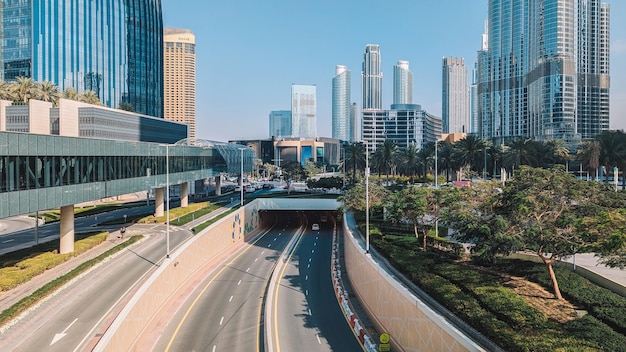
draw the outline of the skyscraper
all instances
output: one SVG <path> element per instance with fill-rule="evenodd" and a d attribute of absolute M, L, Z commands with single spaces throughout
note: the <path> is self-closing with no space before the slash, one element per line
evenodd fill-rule
<path fill-rule="evenodd" d="M 271 111 L 269 118 L 269 136 L 277 138 L 284 137 L 291 137 L 293 133 L 292 132 L 292 114 L 290 110 L 278 110 L 276 111 Z"/>
<path fill-rule="evenodd" d="M 292 136 L 299 138 L 315 138 L 317 133 L 316 96 L 316 86 L 306 85 L 297 85 L 293 84 L 291 91 L 292 132 Z"/>
<path fill-rule="evenodd" d="M 382 109 L 382 77 L 380 49 L 378 44 L 367 44 L 364 53 L 364 58 L 362 66 L 362 110 L 373 109 Z"/>
<path fill-rule="evenodd" d="M 469 113 L 469 89 L 467 75 L 467 69 L 465 66 L 463 58 L 448 58 L 444 57 L 442 60 L 442 107 L 443 133 L 468 133 L 470 128 Z"/>
<path fill-rule="evenodd" d="M 401 60 L 394 66 L 393 87 L 394 87 L 393 94 L 393 104 L 412 104 L 413 76 L 412 72 L 409 69 L 409 62 Z"/>
<path fill-rule="evenodd" d="M 189 126 L 188 133 L 189 138 L 196 138 L 196 66 L 195 43 L 195 36 L 190 30 L 173 28 L 165 28 L 163 37 L 164 45 L 164 118 L 170 120 L 184 123 Z"/>
<path fill-rule="evenodd" d="M 609 128 L 609 6 L 598 0 L 493 0 L 489 2 L 488 35 L 487 50 L 479 54 L 478 105 L 481 136 L 501 142 L 522 137 L 541 140 L 562 139 L 571 144 L 583 139 L 589 139 Z"/>
<path fill-rule="evenodd" d="M 11 81 L 21 76 L 31 78 L 36 81 L 51 81 L 61 89 L 74 88 L 81 93 L 88 90 L 94 91 L 104 105 L 118 109 L 120 103 L 130 104 L 136 112 L 158 117 L 163 117 L 163 73 L 162 40 L 163 30 L 160 0 L 135 0 L 131 1 L 113 0 L 96 0 L 46 1 L 2 1 L 0 8 L 2 20 L 0 35 L 2 46 L 0 58 L 0 79 Z"/>
<path fill-rule="evenodd" d="M 351 73 L 346 66 L 340 65 L 336 66 L 335 76 L 332 80 L 332 138 L 347 141 L 351 139 L 353 127 L 351 117 L 350 77 Z"/>

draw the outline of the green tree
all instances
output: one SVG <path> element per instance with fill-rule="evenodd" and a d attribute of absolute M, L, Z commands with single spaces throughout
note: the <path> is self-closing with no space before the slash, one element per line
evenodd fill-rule
<path fill-rule="evenodd" d="M 541 147 L 541 143 L 531 139 L 518 139 L 508 143 L 504 151 L 503 164 L 508 170 L 512 172 L 521 165 L 525 165 L 534 167 L 541 166 L 542 162 L 542 157 L 540 156 L 539 149 Z"/>
<path fill-rule="evenodd" d="M 626 157 L 626 136 L 623 131 L 615 130 L 610 131 L 605 131 L 598 135 L 596 138 L 599 144 L 600 153 L 599 158 L 600 165 L 604 166 L 606 170 L 605 181 L 608 185 L 609 180 L 608 178 L 609 174 L 613 169 L 615 167 L 622 167 L 624 164 L 624 160 Z"/>
<path fill-rule="evenodd" d="M 544 142 L 545 150 L 546 151 L 545 155 L 544 162 L 550 165 L 561 164 L 566 164 L 570 159 L 570 152 L 563 139 L 552 139 Z"/>
<path fill-rule="evenodd" d="M 25 103 L 26 105 L 31 98 L 36 98 L 39 94 L 38 90 L 38 86 L 32 78 L 24 77 L 17 77 L 16 81 L 10 84 L 10 87 L 14 101 Z"/>
<path fill-rule="evenodd" d="M 344 143 L 343 145 L 345 158 L 344 163 L 345 161 L 346 166 L 351 172 L 352 184 L 356 184 L 357 170 L 365 169 L 365 156 L 366 152 L 365 147 L 363 143 L 355 142 L 350 143 Z"/>
<path fill-rule="evenodd" d="M 386 177 L 386 183 L 389 184 L 389 174 L 393 171 L 391 170 L 397 166 L 399 155 L 399 149 L 397 145 L 394 141 L 390 139 L 386 139 L 383 143 L 379 145 L 376 151 L 372 157 L 373 162 L 374 166 L 378 169 L 380 175 L 383 170 Z"/>
<path fill-rule="evenodd" d="M 366 212 L 366 184 L 363 182 L 357 184 L 342 195 L 338 199 L 342 204 L 342 208 L 346 210 L 354 210 L 362 212 Z M 370 208 L 382 207 L 384 201 L 390 192 L 383 187 L 373 183 L 369 183 L 369 202 Z"/>
<path fill-rule="evenodd" d="M 131 112 L 134 112 L 134 108 L 133 105 L 127 102 L 121 102 L 118 107 L 118 109 Z"/>
<path fill-rule="evenodd" d="M 58 87 L 53 83 L 49 81 L 44 81 L 39 84 L 39 95 L 37 98 L 43 101 L 50 102 L 55 106 L 57 106 L 61 94 Z"/>
<path fill-rule="evenodd" d="M 63 97 L 64 98 L 70 100 L 79 101 L 80 99 L 80 95 L 75 88 L 71 87 L 69 87 L 64 90 L 62 95 Z"/>
<path fill-rule="evenodd" d="M 80 101 L 82 101 L 89 104 L 96 105 L 102 105 L 102 104 L 98 96 L 94 91 L 89 90 L 84 92 L 80 98 Z"/>
<path fill-rule="evenodd" d="M 469 135 L 453 144 L 454 150 L 454 158 L 461 168 L 468 168 L 473 171 L 478 172 L 483 169 L 485 155 L 488 144 L 484 139 L 474 135 Z"/>
<path fill-rule="evenodd" d="M 426 143 L 417 153 L 417 173 L 418 177 L 422 177 L 425 178 L 428 172 L 433 169 L 434 153 L 434 143 Z"/>
<path fill-rule="evenodd" d="M 597 172 L 599 168 L 600 164 L 600 144 L 596 139 L 591 141 L 585 141 L 581 143 L 578 147 L 576 154 L 576 159 L 580 161 L 586 167 L 593 178 L 597 177 Z"/>
<path fill-rule="evenodd" d="M 408 147 L 400 152 L 399 161 L 400 161 L 398 169 L 400 173 L 409 177 L 409 182 L 413 184 L 415 176 L 418 172 L 419 168 L 418 161 L 418 149 L 416 145 L 410 144 Z"/>
<path fill-rule="evenodd" d="M 426 239 L 429 231 L 436 223 L 438 214 L 436 189 L 425 187 L 410 186 L 398 192 L 390 194 L 386 202 L 387 215 L 392 222 L 397 223 L 410 223 L 413 227 L 415 238 L 422 236 L 423 241 L 422 249 L 426 251 Z"/>
<path fill-rule="evenodd" d="M 288 190 L 290 190 L 291 182 L 298 181 L 307 176 L 306 175 L 304 169 L 298 161 L 290 160 L 281 165 L 282 174 L 284 178 L 287 183 Z"/>

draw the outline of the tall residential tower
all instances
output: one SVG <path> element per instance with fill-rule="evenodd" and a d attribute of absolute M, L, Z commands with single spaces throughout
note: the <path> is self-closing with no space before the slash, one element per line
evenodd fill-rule
<path fill-rule="evenodd" d="M 352 124 L 351 115 L 350 81 L 351 73 L 346 66 L 340 65 L 336 65 L 335 76 L 332 80 L 332 138 L 338 139 L 346 141 L 350 141 L 354 127 Z"/>
<path fill-rule="evenodd" d="M 190 30 L 173 28 L 165 28 L 163 37 L 164 45 L 164 118 L 170 120 L 184 123 L 188 125 L 188 138 L 196 138 L 196 70 L 195 37 Z"/>
<path fill-rule="evenodd" d="M 409 62 L 401 60 L 394 66 L 393 87 L 393 104 L 412 104 L 413 76 L 412 72 L 409 69 Z"/>
<path fill-rule="evenodd" d="M 382 76 L 380 48 L 378 44 L 367 44 L 364 53 L 364 58 L 362 66 L 362 109 L 364 110 L 373 109 L 378 110 L 382 109 Z"/>
<path fill-rule="evenodd" d="M 469 89 L 467 71 L 463 58 L 448 58 L 444 57 L 442 60 L 442 109 L 443 133 L 468 133 L 470 128 Z"/>
<path fill-rule="evenodd" d="M 297 85 L 293 84 L 291 91 L 291 102 L 292 124 L 292 136 L 298 138 L 315 138 L 317 134 L 316 92 L 316 86 L 306 85 Z"/>
<path fill-rule="evenodd" d="M 609 128 L 609 5 L 597 0 L 490 0 L 488 14 L 488 43 L 486 52 L 479 53 L 478 98 L 478 109 L 481 136 L 499 142 L 520 138 L 532 138 L 540 140 L 563 139 L 569 144 L 588 139 Z"/>

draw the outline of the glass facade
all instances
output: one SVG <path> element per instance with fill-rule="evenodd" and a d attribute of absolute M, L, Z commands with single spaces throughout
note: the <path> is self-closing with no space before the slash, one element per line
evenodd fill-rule
<path fill-rule="evenodd" d="M 122 102 L 131 103 L 135 112 L 158 117 L 163 117 L 162 23 L 161 2 L 157 0 L 87 0 L 53 1 L 48 0 L 16 1 L 0 1 L 2 16 L 0 32 L 3 50 L 0 57 L 1 67 L 0 79 L 11 81 L 20 76 L 30 77 L 37 82 L 51 81 L 62 90 L 72 87 L 81 93 L 89 90 L 94 91 L 104 105 L 115 108 Z"/>
<path fill-rule="evenodd" d="M 338 139 L 346 141 L 350 141 L 353 134 L 354 127 L 351 118 L 351 102 L 350 91 L 351 73 L 346 66 L 338 65 L 336 67 L 336 74 L 332 81 L 332 138 Z"/>
<path fill-rule="evenodd" d="M 290 110 L 279 110 L 275 111 L 271 111 L 269 118 L 269 136 L 277 138 L 286 137 L 290 137 L 292 134 L 292 114 Z"/>
<path fill-rule="evenodd" d="M 224 172 L 240 172 L 240 145 L 222 143 L 199 145 L 167 145 L 152 143 L 118 141 L 5 132 L 0 132 L 0 218 L 89 201 L 154 188 L 164 187 L 166 183 L 166 167 L 169 158 L 170 185 L 217 176 Z M 251 171 L 255 155 L 247 148 L 244 152 L 244 170 Z"/>
<path fill-rule="evenodd" d="M 369 44 L 365 46 L 364 57 L 362 68 L 362 109 L 382 109 L 382 74 L 380 48 L 378 44 Z"/>
<path fill-rule="evenodd" d="M 315 138 L 317 134 L 317 121 L 316 98 L 316 86 L 302 85 L 292 85 L 291 94 L 292 131 L 292 137 L 301 138 Z"/>
<path fill-rule="evenodd" d="M 478 118 L 480 122 L 480 136 L 500 142 L 518 138 L 553 139 L 562 139 L 569 143 L 591 138 L 609 127 L 609 44 L 609 7 L 598 0 L 489 0 L 487 49 L 479 52 L 478 97 Z"/>
<path fill-rule="evenodd" d="M 444 57 L 442 60 L 442 107 L 443 133 L 468 133 L 470 129 L 470 118 L 469 91 L 467 71 L 463 58 Z"/>
<path fill-rule="evenodd" d="M 393 100 L 393 104 L 412 104 L 413 75 L 409 68 L 409 61 L 400 60 L 394 67 L 394 76 L 393 78 L 394 82 Z"/>

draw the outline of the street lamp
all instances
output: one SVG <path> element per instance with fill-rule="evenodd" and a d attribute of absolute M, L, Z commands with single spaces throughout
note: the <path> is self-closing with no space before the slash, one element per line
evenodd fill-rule
<path fill-rule="evenodd" d="M 435 142 L 435 192 L 439 191 L 438 190 L 438 169 L 437 171 L 438 165 L 438 139 L 436 139 Z M 438 193 L 436 193 L 436 203 L 437 201 L 436 208 L 436 212 L 437 212 L 435 220 L 435 236 L 438 237 Z"/>
<path fill-rule="evenodd" d="M 366 162 L 365 176 L 366 178 L 366 253 L 369 253 L 369 237 L 370 233 L 369 222 L 369 178 L 370 172 L 368 158 L 368 145 L 367 141 L 365 141 L 366 151 L 365 150 Z"/>
<path fill-rule="evenodd" d="M 243 151 L 247 148 L 237 148 L 240 150 L 241 158 L 241 171 L 240 178 L 240 205 L 243 206 L 244 204 L 243 185 Z"/>

